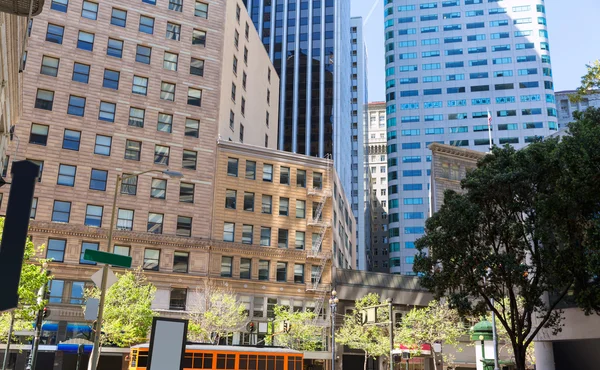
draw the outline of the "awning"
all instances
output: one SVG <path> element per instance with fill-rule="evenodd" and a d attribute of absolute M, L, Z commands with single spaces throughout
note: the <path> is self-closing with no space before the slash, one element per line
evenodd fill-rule
<path fill-rule="evenodd" d="M 410 348 L 406 346 L 402 345 L 399 345 L 399 348 L 392 351 L 392 354 L 397 354 L 408 353 L 415 354 L 419 353 L 421 355 L 427 355 L 425 356 L 431 355 L 431 346 L 428 344 L 425 344 L 421 345 L 421 350 L 419 351 L 415 348 Z"/>

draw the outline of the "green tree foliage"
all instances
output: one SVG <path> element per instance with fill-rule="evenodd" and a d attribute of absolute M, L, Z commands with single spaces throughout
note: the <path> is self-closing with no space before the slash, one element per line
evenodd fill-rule
<path fill-rule="evenodd" d="M 43 286 L 47 284 L 51 277 L 47 276 L 42 266 L 48 260 L 44 259 L 37 259 L 35 254 L 41 254 L 46 247 L 43 245 L 36 248 L 32 241 L 28 238 L 26 242 L 20 280 L 18 289 L 19 301 L 19 307 L 12 311 L 15 317 L 14 330 L 28 330 L 33 329 L 32 324 L 35 321 L 36 313 L 48 303 L 45 299 L 38 303 L 38 293 Z M 0 313 L 0 341 L 6 342 L 8 334 L 11 317 L 9 312 Z M 4 226 L 4 218 L 0 218 L 0 239 L 1 239 Z"/>
<path fill-rule="evenodd" d="M 302 351 L 314 351 L 322 346 L 322 341 L 323 327 L 315 324 L 316 313 L 308 311 L 291 311 L 289 306 L 276 305 L 274 309 L 275 318 L 274 322 L 275 332 L 275 344 L 281 346 L 292 349 Z M 289 329 L 286 333 L 284 326 L 286 323 Z"/>
<path fill-rule="evenodd" d="M 128 271 L 123 274 L 117 274 L 118 281 L 109 288 L 106 293 L 103 318 L 101 344 L 113 344 L 119 347 L 127 347 L 141 343 L 146 342 L 153 318 L 157 314 L 150 309 L 157 288 L 148 282 L 140 267 L 134 271 Z M 86 291 L 86 298 L 100 298 L 100 290 L 96 287 Z"/>
<path fill-rule="evenodd" d="M 581 86 L 577 89 L 576 93 L 569 96 L 569 99 L 573 102 L 579 102 L 584 96 L 596 91 L 597 94 L 600 89 L 600 59 L 595 61 L 590 64 L 586 65 L 587 69 L 587 73 L 582 77 L 581 82 Z"/>
<path fill-rule="evenodd" d="M 390 350 L 389 329 L 389 325 L 363 325 L 357 318 L 362 314 L 365 307 L 381 305 L 379 294 L 371 293 L 358 300 L 357 300 L 351 314 L 345 317 L 343 325 L 336 333 L 336 342 L 350 348 L 364 351 L 364 369 L 366 370 L 368 357 L 375 358 L 381 356 L 388 355 Z M 384 307 L 377 310 L 377 322 L 384 322 L 389 321 L 389 310 Z"/>
<path fill-rule="evenodd" d="M 395 334 L 395 342 L 400 343 L 409 348 L 413 348 L 419 351 L 424 344 L 430 345 L 432 353 L 435 359 L 434 343 L 458 346 L 460 337 L 464 335 L 468 334 L 464 324 L 457 310 L 449 307 L 448 303 L 442 303 L 438 301 L 431 301 L 427 307 L 421 308 L 414 308 L 404 316 L 400 325 Z M 434 368 L 437 369 L 437 361 L 434 361 Z M 449 362 L 446 358 L 444 362 Z"/>
<path fill-rule="evenodd" d="M 461 313 L 474 315 L 493 309 L 510 339 L 518 370 L 525 369 L 526 349 L 543 326 L 560 332 L 561 311 L 554 309 L 568 294 L 587 314 L 600 313 L 600 195 L 598 188 L 600 176 L 600 110 L 591 108 L 577 115 L 577 121 L 569 126 L 570 136 L 533 143 L 518 152 L 510 147 L 494 148 L 491 154 L 484 157 L 462 182 L 463 194 L 446 191 L 443 206 L 426 222 L 426 235 L 417 241 L 416 245 L 420 253 L 416 258 L 414 270 L 422 275 L 421 283 L 439 297 L 446 296 Z M 498 303 L 492 307 L 492 298 Z"/>
<path fill-rule="evenodd" d="M 248 322 L 246 308 L 243 302 L 239 301 L 237 297 L 230 288 L 223 286 L 219 286 L 213 283 L 205 282 L 204 289 L 197 292 L 198 299 L 188 308 L 189 314 L 188 339 L 192 341 L 207 343 L 218 344 L 220 339 L 228 337 L 234 332 L 241 331 Z"/>

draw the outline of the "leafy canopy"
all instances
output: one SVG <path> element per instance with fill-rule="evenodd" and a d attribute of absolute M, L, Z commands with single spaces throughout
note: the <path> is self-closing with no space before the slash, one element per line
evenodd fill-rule
<path fill-rule="evenodd" d="M 275 319 L 274 318 L 275 336 L 275 344 L 281 346 L 288 348 L 301 351 L 315 351 L 322 347 L 322 341 L 323 327 L 316 324 L 316 313 L 309 311 L 293 311 L 287 306 L 276 305 L 274 309 Z M 289 327 L 289 332 L 283 330 L 285 322 Z"/>
<path fill-rule="evenodd" d="M 569 96 L 570 100 L 575 103 L 581 101 L 584 96 L 594 92 L 596 90 L 600 90 L 600 59 L 586 65 L 587 72 L 581 79 L 581 86 L 577 90 L 575 94 Z"/>

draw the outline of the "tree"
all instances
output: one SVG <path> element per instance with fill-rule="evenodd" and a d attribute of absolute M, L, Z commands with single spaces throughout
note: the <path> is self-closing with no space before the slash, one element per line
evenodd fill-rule
<path fill-rule="evenodd" d="M 32 322 L 34 322 L 37 312 L 46 306 L 47 300 L 38 301 L 38 294 L 41 288 L 48 283 L 52 279 L 44 271 L 43 266 L 48 260 L 35 258 L 36 254 L 42 254 L 46 246 L 42 245 L 36 248 L 29 237 L 26 242 L 24 253 L 24 257 L 18 289 L 19 301 L 19 307 L 13 310 L 14 318 L 14 325 L 13 330 L 27 330 L 32 328 Z M 0 341 L 6 343 L 12 314 L 8 312 L 4 312 L 0 314 Z M 0 240 L 1 240 L 4 224 L 4 218 L 0 218 Z"/>
<path fill-rule="evenodd" d="M 587 73 L 582 77 L 581 82 L 581 86 L 577 89 L 575 94 L 570 95 L 569 98 L 572 102 L 579 102 L 584 96 L 594 92 L 594 90 L 596 94 L 600 88 L 600 59 L 586 65 Z"/>
<path fill-rule="evenodd" d="M 343 325 L 336 334 L 336 342 L 340 344 L 345 345 L 352 349 L 364 350 L 364 369 L 366 370 L 367 366 L 367 361 L 369 357 L 375 358 L 381 356 L 389 354 L 390 345 L 389 336 L 389 325 L 363 325 L 358 318 L 365 307 L 373 306 L 381 304 L 379 294 L 371 293 L 358 300 L 357 300 L 351 314 L 345 317 Z M 388 309 L 384 307 L 377 310 L 376 322 L 384 322 L 389 321 L 389 313 Z"/>
<path fill-rule="evenodd" d="M 275 317 L 274 323 L 275 329 L 275 340 L 278 345 L 288 348 L 301 351 L 316 351 L 322 344 L 322 338 L 323 328 L 315 324 L 316 314 L 310 311 L 291 311 L 288 306 L 277 305 L 274 309 Z M 289 330 L 286 331 L 285 325 Z"/>
<path fill-rule="evenodd" d="M 426 235 L 416 242 L 419 253 L 415 261 L 414 271 L 422 275 L 421 283 L 438 297 L 447 296 L 451 305 L 462 314 L 480 315 L 487 310 L 494 310 L 510 340 L 518 370 L 525 369 L 526 350 L 541 329 L 548 328 L 555 332 L 561 330 L 561 311 L 554 309 L 570 293 L 578 305 L 588 314 L 600 312 L 600 228 L 600 194 L 597 190 L 600 182 L 600 110 L 592 108 L 576 116 L 578 120 L 569 126 L 571 136 L 535 142 L 524 149 L 517 151 L 510 147 L 494 148 L 491 155 L 486 155 L 461 183 L 464 194 L 446 190 L 443 207 L 426 222 Z"/>
<path fill-rule="evenodd" d="M 206 281 L 203 290 L 198 291 L 198 297 L 189 309 L 188 339 L 199 342 L 218 344 L 220 339 L 228 337 L 234 332 L 241 331 L 248 322 L 247 312 L 244 303 L 240 301 L 230 288 L 223 286 L 217 286 L 216 284 Z"/>
<path fill-rule="evenodd" d="M 409 348 L 415 348 L 418 352 L 424 344 L 430 345 L 434 360 L 434 368 L 437 370 L 437 362 L 433 344 L 436 343 L 452 345 L 458 345 L 461 336 L 468 333 L 456 309 L 450 308 L 447 302 L 431 301 L 427 307 L 421 308 L 414 308 L 404 316 L 400 325 L 395 334 L 395 341 Z"/>
<path fill-rule="evenodd" d="M 127 271 L 123 274 L 117 274 L 118 280 L 107 290 L 105 299 L 101 340 L 101 344 L 113 344 L 119 347 L 126 347 L 145 342 L 148 336 L 148 332 L 152 324 L 153 317 L 157 314 L 150 308 L 157 288 L 149 282 L 140 267 L 134 271 Z M 95 287 L 86 291 L 86 298 L 100 298 L 100 288 Z"/>

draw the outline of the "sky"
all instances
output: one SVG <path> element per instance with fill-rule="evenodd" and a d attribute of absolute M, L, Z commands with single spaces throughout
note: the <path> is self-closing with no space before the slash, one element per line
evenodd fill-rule
<path fill-rule="evenodd" d="M 600 0 L 545 0 L 547 19 L 555 91 L 572 90 L 579 86 L 581 77 L 586 71 L 585 65 L 595 59 L 600 59 L 600 34 L 597 23 L 600 12 Z M 368 61 L 369 101 L 385 101 L 385 76 L 383 27 L 384 23 L 383 10 L 383 0 L 351 0 L 352 16 L 362 16 L 364 24 L 364 37 L 368 51 Z"/>

